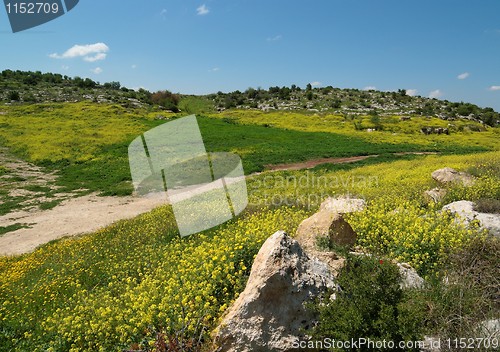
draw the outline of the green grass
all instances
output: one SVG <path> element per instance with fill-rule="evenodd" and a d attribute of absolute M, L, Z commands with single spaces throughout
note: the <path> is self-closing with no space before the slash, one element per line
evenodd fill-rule
<path fill-rule="evenodd" d="M 213 102 L 205 97 L 195 96 L 182 96 L 182 97 L 179 103 L 179 108 L 183 113 L 188 114 L 205 114 L 214 112 Z"/>
<path fill-rule="evenodd" d="M 0 205 L 0 215 L 4 215 L 16 210 L 23 208 L 23 206 L 21 203 L 30 199 L 30 197 L 26 196 L 6 197 L 6 194 L 2 195 L 1 196 L 6 199 L 4 199 Z"/>
<path fill-rule="evenodd" d="M 0 299 L 5 302 L 0 308 L 0 315 L 7 319 L 0 321 L 0 345 L 9 350 L 32 350 L 53 347 L 55 351 L 80 350 L 124 350 L 136 343 L 141 345 L 154 342 L 157 332 L 164 332 L 166 337 L 172 338 L 176 333 L 187 339 L 200 335 L 200 329 L 212 330 L 227 306 L 244 287 L 252 261 L 262 242 L 275 231 L 281 229 L 294 233 L 298 224 L 311 214 L 310 210 L 288 206 L 263 209 L 257 205 L 250 208 L 238 218 L 203 233 L 179 239 L 170 207 L 163 207 L 131 220 L 123 221 L 89 235 L 48 243 L 32 253 L 17 257 L 0 257 Z M 300 198 L 302 194 L 318 196 L 320 202 L 324 196 L 356 191 L 366 194 L 368 201 L 378 198 L 386 200 L 389 210 L 404 201 L 421 206 L 415 195 L 432 186 L 431 171 L 445 165 L 462 170 L 467 167 L 476 167 L 479 176 L 498 162 L 498 151 L 480 154 L 455 155 L 405 156 L 398 160 L 392 156 L 377 164 L 350 165 L 351 169 L 283 172 L 253 176 L 249 183 L 250 202 L 263 198 L 261 192 L 268 192 L 293 199 Z M 309 175 L 346 178 L 361 175 L 370 175 L 379 178 L 378 185 L 347 185 L 332 189 L 308 185 L 295 187 L 268 186 L 265 181 L 271 175 L 279 179 Z M 481 197 L 496 197 L 498 190 L 492 189 L 486 181 L 480 180 L 476 190 L 487 193 Z M 388 209 L 376 222 L 388 225 L 386 232 L 391 233 L 396 227 L 387 218 Z M 438 208 L 424 207 L 428 213 L 438 212 Z M 443 242 L 446 251 L 452 251 L 451 243 Z M 451 226 L 442 230 L 453 235 Z M 419 219 L 429 219 L 423 215 Z"/>
<path fill-rule="evenodd" d="M 350 217 L 361 239 L 369 238 L 378 243 L 380 234 L 393 235 L 402 223 L 391 223 L 388 213 L 397 210 L 400 217 L 412 221 L 408 228 L 418 223 L 432 223 L 440 209 L 423 202 L 422 191 L 436 186 L 429 173 L 446 165 L 461 170 L 472 169 L 479 179 L 476 185 L 468 189 L 450 189 L 450 199 L 498 199 L 500 190 L 498 179 L 498 128 L 482 132 L 457 132 L 449 136 L 425 136 L 415 131 L 421 125 L 446 123 L 436 119 L 414 119 L 403 122 L 381 118 L 384 131 L 370 133 L 355 130 L 352 122 L 338 116 L 291 113 L 270 113 L 230 111 L 223 114 L 210 114 L 208 101 L 186 98 L 184 112 L 207 112 L 197 120 L 208 152 L 226 151 L 240 154 L 247 174 L 262 170 L 266 165 L 303 161 L 317 158 L 380 154 L 375 157 L 351 164 L 319 165 L 312 170 L 268 173 L 251 176 L 247 182 L 251 207 L 241 216 L 206 232 L 179 239 L 171 207 L 163 207 L 131 220 L 123 221 L 89 235 L 50 242 L 32 253 L 16 257 L 0 257 L 0 349 L 16 351 L 46 350 L 52 347 L 54 351 L 81 350 L 124 350 L 135 344 L 142 346 L 153 343 L 159 332 L 170 338 L 178 334 L 188 338 L 205 334 L 212 328 L 247 280 L 251 263 L 262 242 L 276 230 L 286 230 L 293 235 L 298 224 L 315 210 L 324 198 L 348 193 L 363 196 L 371 207 L 378 198 L 383 204 L 377 218 L 365 219 L 366 212 Z M 159 111 L 140 109 L 128 109 L 117 105 L 77 103 L 73 104 L 46 104 L 6 107 L 7 115 L 0 115 L 0 143 L 27 160 L 59 172 L 57 184 L 68 190 L 82 189 L 118 195 L 131 193 L 127 148 L 133 138 L 165 122 L 154 119 Z M 444 252 L 430 251 L 423 244 L 430 239 L 409 237 L 400 245 L 406 258 L 418 265 L 423 255 L 443 255 L 453 251 L 455 243 L 446 240 L 440 245 Z M 440 155 L 413 155 L 395 156 L 391 152 L 434 151 Z M 438 229 L 449 238 L 455 239 L 455 227 L 446 225 Z M 300 207 L 282 206 L 271 201 L 274 197 L 295 202 Z M 18 197 L 0 205 L 0 212 L 24 200 Z M 40 205 L 44 209 L 57 205 L 57 199 Z M 29 186 L 32 191 L 47 192 L 43 186 Z M 376 183 L 362 182 L 362 177 L 372 177 Z M 24 224 L 13 224 L 8 231 L 12 231 Z M 319 178 L 326 180 L 329 184 L 315 183 Z M 298 180 L 306 180 L 306 184 L 294 184 Z M 360 122 L 369 125 L 369 118 Z"/>
<path fill-rule="evenodd" d="M 59 199 L 57 200 L 53 200 L 48 202 L 44 202 L 39 205 L 39 209 L 44 210 L 48 210 L 53 208 L 60 204 L 63 201 Z"/>
<path fill-rule="evenodd" d="M 71 103 L 22 105 L 7 107 L 8 114 L 0 116 L 0 144 L 8 147 L 17 155 L 33 163 L 44 166 L 51 170 L 58 170 L 58 185 L 63 187 L 62 191 L 85 189 L 89 192 L 95 191 L 107 195 L 126 195 L 132 192 L 128 160 L 128 145 L 135 137 L 165 122 L 154 118 L 159 113 L 155 110 L 125 108 L 116 104 Z M 431 151 L 447 153 L 466 153 L 496 149 L 498 134 L 492 131 L 473 133 L 458 133 L 451 136 L 427 136 L 406 132 L 395 135 L 388 131 L 371 133 L 356 131 L 340 117 L 331 115 L 320 116 L 294 113 L 263 113 L 256 111 L 234 111 L 219 115 L 199 116 L 198 120 L 207 151 L 225 151 L 239 154 L 243 161 L 246 174 L 261 171 L 269 164 L 289 163 L 324 157 L 338 157 L 411 151 Z M 210 112 L 210 102 L 203 98 L 186 96 L 182 101 L 185 109 L 182 115 L 194 112 Z M 410 121 L 392 123 L 404 130 L 415 124 L 416 118 Z M 433 124 L 443 124 L 442 120 L 432 119 Z M 166 113 L 171 118 L 176 115 Z"/>
<path fill-rule="evenodd" d="M 22 228 L 29 228 L 29 226 L 25 224 L 17 223 L 7 226 L 0 226 L 0 236 L 1 236 L 9 232 L 15 231 Z"/>

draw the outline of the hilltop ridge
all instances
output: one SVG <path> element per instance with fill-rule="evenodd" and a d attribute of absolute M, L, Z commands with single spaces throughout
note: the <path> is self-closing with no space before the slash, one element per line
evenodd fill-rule
<path fill-rule="evenodd" d="M 175 111 L 198 112 L 196 107 L 203 106 L 203 112 L 212 112 L 235 108 L 244 109 L 291 111 L 329 112 L 349 116 L 363 115 L 380 116 L 396 115 L 405 116 L 433 116 L 445 120 L 466 119 L 497 127 L 500 123 L 500 114 L 490 107 L 482 108 L 474 104 L 463 102 L 454 102 L 409 95 L 408 91 L 402 89 L 390 92 L 371 90 L 343 89 L 330 86 L 318 88 L 308 84 L 304 89 L 294 84 L 290 87 L 249 88 L 242 92 L 238 90 L 226 93 L 220 92 L 201 96 L 173 94 L 167 90 L 154 93 L 142 88 L 136 90 L 124 87 L 118 82 L 99 83 L 89 78 L 74 77 L 58 74 L 27 71 L 4 70 L 0 74 L 0 102 L 9 103 L 35 103 L 92 101 L 98 103 L 117 103 L 126 107 L 142 107 L 150 105 L 159 105 L 168 110 Z"/>

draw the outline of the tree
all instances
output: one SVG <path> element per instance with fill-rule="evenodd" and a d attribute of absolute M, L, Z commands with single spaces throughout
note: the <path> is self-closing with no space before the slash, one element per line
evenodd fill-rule
<path fill-rule="evenodd" d="M 311 91 L 312 90 L 312 86 L 311 83 L 308 83 L 306 87 L 306 91 Z"/>
<path fill-rule="evenodd" d="M 18 92 L 16 91 L 10 91 L 8 95 L 8 100 L 13 101 L 18 101 L 20 100 L 20 96 Z"/>
<path fill-rule="evenodd" d="M 250 87 L 250 88 L 247 89 L 245 93 L 246 93 L 247 97 L 250 99 L 255 99 L 255 98 L 257 95 L 257 90 L 254 90 L 256 89 Z"/>
<path fill-rule="evenodd" d="M 114 81 L 110 82 L 108 82 L 104 84 L 104 87 L 108 89 L 118 90 L 122 87 L 121 86 L 120 82 Z"/>
<path fill-rule="evenodd" d="M 336 99 L 332 101 L 331 106 L 333 109 L 337 109 L 341 108 L 342 102 L 340 99 Z"/>
<path fill-rule="evenodd" d="M 151 95 L 151 99 L 152 103 L 159 105 L 168 110 L 170 110 L 174 112 L 178 112 L 180 111 L 178 107 L 179 100 L 179 96 L 170 92 L 171 91 L 165 90 L 163 91 L 159 91 Z"/>

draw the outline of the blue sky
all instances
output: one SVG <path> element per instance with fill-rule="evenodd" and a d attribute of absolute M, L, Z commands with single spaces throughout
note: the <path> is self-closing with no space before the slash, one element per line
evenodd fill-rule
<path fill-rule="evenodd" d="M 500 1 L 496 0 L 324 0 L 320 1 L 268 0 L 80 0 L 79 5 L 66 15 L 34 29 L 12 34 L 5 9 L 0 9 L 0 69 L 37 70 L 91 78 L 99 82 L 118 81 L 131 88 L 143 87 L 151 90 L 168 89 L 175 92 L 199 94 L 221 91 L 296 84 L 303 87 L 308 83 L 323 86 L 363 89 L 369 87 L 384 90 L 406 89 L 415 94 L 454 101 L 466 101 L 500 110 Z"/>

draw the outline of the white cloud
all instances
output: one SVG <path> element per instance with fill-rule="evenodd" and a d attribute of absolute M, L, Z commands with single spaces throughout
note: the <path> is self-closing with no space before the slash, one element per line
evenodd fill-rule
<path fill-rule="evenodd" d="M 216 67 L 213 68 L 208 71 L 211 72 L 216 72 L 220 70 L 220 68 Z"/>
<path fill-rule="evenodd" d="M 411 96 L 416 96 L 418 94 L 418 90 L 416 89 L 407 89 L 406 91 L 406 95 Z"/>
<path fill-rule="evenodd" d="M 282 39 L 282 35 L 277 35 L 273 37 L 269 37 L 268 36 L 267 41 L 271 42 L 273 41 L 277 41 L 281 39 Z"/>
<path fill-rule="evenodd" d="M 210 11 L 206 5 L 204 4 L 200 6 L 196 9 L 198 15 L 207 15 Z"/>
<path fill-rule="evenodd" d="M 488 89 L 491 91 L 500 91 L 500 86 L 492 86 Z"/>
<path fill-rule="evenodd" d="M 56 53 L 50 54 L 49 57 L 56 59 L 69 59 L 81 57 L 88 62 L 93 62 L 105 59 L 109 50 L 109 48 L 106 44 L 102 43 L 94 43 L 96 44 L 79 45 L 75 45 L 66 51 L 61 55 Z"/>
<path fill-rule="evenodd" d="M 437 90 L 431 91 L 429 94 L 429 98 L 438 98 L 442 96 L 443 94 L 438 88 Z"/>
<path fill-rule="evenodd" d="M 316 87 L 321 85 L 322 83 L 318 81 L 313 82 L 309 83 L 312 85 L 310 86 Z"/>
<path fill-rule="evenodd" d="M 458 79 L 461 80 L 467 79 L 470 75 L 468 72 L 465 72 L 457 76 Z"/>
<path fill-rule="evenodd" d="M 96 68 L 89 70 L 93 73 L 97 75 L 103 72 L 103 69 L 99 67 L 96 67 Z"/>
<path fill-rule="evenodd" d="M 98 61 L 103 60 L 106 58 L 107 54 L 103 53 L 98 53 L 93 56 L 86 56 L 82 59 L 85 61 L 90 62 L 94 62 Z"/>
<path fill-rule="evenodd" d="M 363 88 L 363 90 L 368 91 L 372 90 L 376 90 L 378 89 L 374 86 L 367 86 Z"/>

